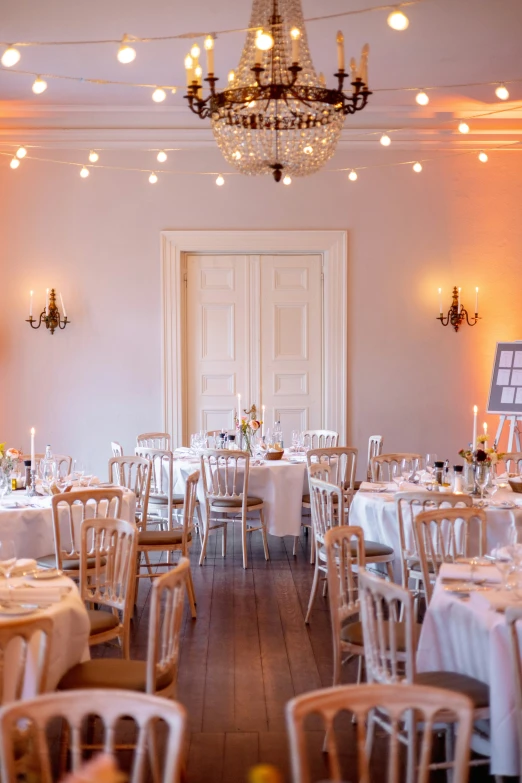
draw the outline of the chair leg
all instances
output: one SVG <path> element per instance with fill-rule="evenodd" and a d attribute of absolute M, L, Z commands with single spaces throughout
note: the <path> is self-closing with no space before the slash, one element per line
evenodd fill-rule
<path fill-rule="evenodd" d="M 338 639 L 334 646 L 333 657 L 333 681 L 332 686 L 340 685 L 341 681 L 342 659 L 342 652 Z"/>
<path fill-rule="evenodd" d="M 201 544 L 203 534 L 202 532 L 204 528 L 202 520 L 201 511 L 199 503 L 198 503 L 195 508 L 195 512 L 198 520 L 197 525 L 198 533 Z"/>
<path fill-rule="evenodd" d="M 394 582 L 393 565 L 392 561 L 388 561 L 386 564 L 387 573 L 389 581 L 393 583 Z"/>
<path fill-rule="evenodd" d="M 314 528 L 310 528 L 310 564 L 314 564 L 316 560 L 316 546 L 315 535 L 313 529 Z"/>
<path fill-rule="evenodd" d="M 319 580 L 319 564 L 316 560 L 313 582 L 309 602 L 307 613 L 305 619 L 305 623 L 308 624 L 313 604 L 316 596 Z"/>
<path fill-rule="evenodd" d="M 243 563 L 243 567 L 245 570 L 248 566 L 247 538 L 247 520 L 246 515 L 241 519 L 242 539 L 242 547 Z"/>
<path fill-rule="evenodd" d="M 293 556 L 295 557 L 297 554 L 297 548 L 299 540 L 299 536 L 294 536 L 293 549 Z"/>
<path fill-rule="evenodd" d="M 266 529 L 264 517 L 264 513 L 263 509 L 260 509 L 259 512 L 262 528 L 262 534 L 264 550 L 265 559 L 267 562 L 270 558 L 268 546 L 267 534 Z"/>
<path fill-rule="evenodd" d="M 203 542 L 199 560 L 199 565 L 201 566 L 206 556 L 206 553 L 210 528 L 210 519 L 207 519 L 204 527 L 204 531 Z"/>
<path fill-rule="evenodd" d="M 192 618 L 194 619 L 197 617 L 196 608 L 195 592 L 191 570 L 189 569 L 188 575 L 187 592 L 191 613 Z"/>
<path fill-rule="evenodd" d="M 151 565 L 147 551 L 144 551 L 144 555 L 147 567 L 149 577 L 152 581 L 153 575 Z"/>
<path fill-rule="evenodd" d="M 228 517 L 225 517 L 224 525 L 223 528 L 222 549 L 222 557 L 226 557 L 227 539 L 227 530 L 228 526 L 227 521 Z"/>

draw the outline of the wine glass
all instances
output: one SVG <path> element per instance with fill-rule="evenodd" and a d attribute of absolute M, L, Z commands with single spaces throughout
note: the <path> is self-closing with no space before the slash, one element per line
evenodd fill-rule
<path fill-rule="evenodd" d="M 0 539 L 0 574 L 7 580 L 8 594 L 10 595 L 11 587 L 10 578 L 17 559 L 14 541 L 8 538 Z M 8 603 L 10 603 L 10 598 L 9 596 Z"/>
<path fill-rule="evenodd" d="M 73 474 L 80 484 L 85 471 L 85 467 L 82 460 L 75 459 L 73 466 Z"/>
<path fill-rule="evenodd" d="M 401 463 L 401 473 L 402 477 L 405 482 L 413 481 L 414 477 L 414 465 L 408 460 L 404 459 Z"/>
<path fill-rule="evenodd" d="M 399 490 L 401 485 L 403 481 L 402 468 L 402 464 L 397 462 L 392 463 L 392 471 L 391 469 L 393 483 L 394 482 L 397 486 Z"/>
<path fill-rule="evenodd" d="M 93 473 L 88 463 L 83 463 L 83 475 L 80 481 L 81 486 L 89 487 L 93 478 Z"/>
<path fill-rule="evenodd" d="M 426 469 L 430 474 L 433 474 L 435 463 L 438 459 L 437 454 L 433 453 L 427 453 L 425 457 L 425 461 Z"/>
<path fill-rule="evenodd" d="M 0 500 L 4 497 L 7 492 L 8 486 L 8 478 L 5 472 L 1 469 L 0 470 Z"/>
<path fill-rule="evenodd" d="M 480 501 L 479 505 L 482 509 L 484 506 L 484 491 L 486 486 L 488 482 L 489 474 L 489 470 L 487 464 L 484 462 L 478 462 L 476 466 L 475 475 L 475 479 L 478 486 L 480 490 Z"/>

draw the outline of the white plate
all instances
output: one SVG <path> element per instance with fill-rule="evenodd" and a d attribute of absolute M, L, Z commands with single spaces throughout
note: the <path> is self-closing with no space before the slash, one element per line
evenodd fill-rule
<path fill-rule="evenodd" d="M 467 581 L 455 581 L 453 582 L 443 582 L 444 590 L 451 593 L 460 594 L 468 594 L 473 591 L 484 591 L 493 589 L 493 585 L 489 584 L 471 583 Z"/>
<path fill-rule="evenodd" d="M 63 571 L 54 568 L 52 569 L 39 569 L 38 571 L 25 575 L 29 578 L 37 580 L 48 580 L 58 578 L 63 575 Z"/>
<path fill-rule="evenodd" d="M 511 509 L 515 507 L 514 503 L 510 501 L 491 501 L 490 504 L 491 507 L 502 509 Z"/>
<path fill-rule="evenodd" d="M 0 616 L 18 616 L 32 614 L 40 610 L 37 605 L 23 604 L 13 604 L 12 606 L 4 605 L 0 605 Z"/>

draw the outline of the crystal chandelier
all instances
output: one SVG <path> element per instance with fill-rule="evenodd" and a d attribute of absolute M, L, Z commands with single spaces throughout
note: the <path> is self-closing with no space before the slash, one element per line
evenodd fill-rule
<path fill-rule="evenodd" d="M 211 88 L 208 97 L 203 97 L 202 68 L 199 63 L 200 48 L 195 43 L 185 61 L 188 88 L 186 97 L 192 111 L 203 119 L 210 117 L 214 136 L 225 159 L 242 173 L 252 175 L 272 173 L 277 183 L 283 177 L 304 176 L 317 172 L 333 155 L 343 127 L 345 115 L 360 111 L 366 106 L 369 94 L 367 70 L 369 47 L 364 45 L 359 65 L 353 57 L 350 62 L 351 93 L 343 89 L 346 77 L 343 34 L 337 34 L 337 88 L 327 89 L 323 74 L 317 76 L 310 56 L 300 0 L 253 0 L 251 20 L 238 69 L 228 75 L 228 87 L 219 93 L 216 89 L 217 79 L 214 74 L 214 39 L 209 36 L 205 41 L 208 75 L 204 80 Z"/>

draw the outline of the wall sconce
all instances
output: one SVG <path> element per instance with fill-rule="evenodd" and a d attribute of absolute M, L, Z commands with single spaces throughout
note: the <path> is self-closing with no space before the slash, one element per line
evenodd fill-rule
<path fill-rule="evenodd" d="M 437 318 L 443 326 L 451 325 L 457 333 L 464 321 L 471 326 L 476 325 L 479 319 L 478 312 L 478 295 L 479 287 L 476 288 L 475 311 L 474 320 L 470 321 L 468 312 L 460 302 L 461 288 L 454 287 L 453 292 L 452 303 L 446 317 L 443 315 L 442 302 L 442 289 L 438 288 L 439 298 L 439 315 Z"/>
<path fill-rule="evenodd" d="M 64 317 L 62 321 L 57 305 L 56 307 L 55 294 L 55 289 L 46 289 L 46 300 L 45 307 L 39 317 L 37 322 L 33 317 L 33 291 L 30 292 L 30 297 L 29 318 L 27 321 L 33 329 L 39 329 L 43 322 L 52 335 L 57 328 L 63 330 L 70 321 L 68 320 L 62 296 L 60 292 L 60 299 Z"/>

